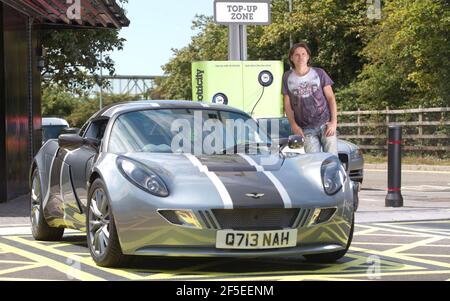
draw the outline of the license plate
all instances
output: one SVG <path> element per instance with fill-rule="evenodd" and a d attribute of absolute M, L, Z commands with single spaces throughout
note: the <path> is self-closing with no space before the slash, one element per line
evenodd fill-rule
<path fill-rule="evenodd" d="M 217 231 L 216 242 L 216 249 L 263 249 L 286 248 L 295 247 L 297 244 L 297 237 L 298 229 L 293 229 L 291 230 L 267 231 L 241 231 L 223 230 Z"/>

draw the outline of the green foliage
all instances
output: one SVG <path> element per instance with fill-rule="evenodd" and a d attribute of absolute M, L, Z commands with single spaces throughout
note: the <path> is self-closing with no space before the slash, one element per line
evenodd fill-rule
<path fill-rule="evenodd" d="M 96 97 L 90 98 L 80 98 L 78 103 L 73 109 L 71 113 L 67 118 L 68 121 L 71 126 L 80 128 L 86 121 L 100 109 L 99 105 L 100 101 L 98 94 Z M 138 96 L 121 95 L 103 94 L 103 106 L 105 107 L 115 103 L 133 101 L 141 98 Z"/>
<path fill-rule="evenodd" d="M 289 14 L 287 0 L 273 0 L 272 5 L 272 24 L 268 26 L 248 26 L 248 55 L 250 60 L 283 60 L 288 68 L 288 53 L 290 46 L 290 36 L 296 41 L 304 40 L 310 43 L 314 56 L 315 65 L 325 68 L 331 75 L 338 86 L 346 85 L 353 80 L 358 70 L 362 67 L 362 63 L 356 54 L 364 47 L 359 32 L 361 26 L 364 21 L 365 3 L 357 0 L 350 1 L 332 0 L 325 1 L 305 0 L 294 0 L 294 12 Z M 199 32 L 192 40 L 189 45 L 181 49 L 173 49 L 174 56 L 163 68 L 167 76 L 152 93 L 167 99 L 188 99 L 192 98 L 191 89 L 191 62 L 202 60 L 226 60 L 228 49 L 228 27 L 214 24 L 212 17 L 196 16 L 193 25 L 193 29 Z"/>
<path fill-rule="evenodd" d="M 56 116 L 66 119 L 72 127 L 76 127 L 80 128 L 88 119 L 100 109 L 100 101 L 98 93 L 95 97 L 76 96 L 68 91 L 68 90 L 62 87 L 54 85 L 51 85 L 43 89 L 42 102 L 43 102 L 42 109 L 42 116 Z M 115 103 L 131 101 L 142 99 L 139 95 L 137 96 L 121 95 L 103 94 L 103 106 L 107 106 Z"/>
<path fill-rule="evenodd" d="M 104 85 L 95 74 L 102 68 L 107 70 L 110 75 L 114 75 L 114 62 L 108 53 L 117 50 L 122 50 L 125 39 L 119 38 L 119 31 L 111 29 L 99 28 L 98 29 L 52 30 L 41 31 L 41 39 L 43 47 L 48 51 L 44 58 L 45 66 L 42 71 L 44 87 L 54 84 L 79 93 L 94 86 L 95 82 Z M 129 0 L 120 0 L 116 2 L 123 4 Z M 106 53 L 101 61 L 101 53 Z M 93 74 L 93 78 L 88 76 Z"/>
<path fill-rule="evenodd" d="M 58 116 L 62 117 L 69 116 L 73 110 L 77 105 L 79 101 L 76 97 L 62 88 L 55 85 L 50 85 L 43 89 L 42 98 L 42 116 Z"/>
<path fill-rule="evenodd" d="M 197 16 L 193 23 L 192 29 L 200 32 L 192 38 L 192 42 L 187 46 L 181 49 L 173 49 L 174 56 L 163 68 L 164 72 L 169 76 L 156 82 L 159 85 L 151 93 L 153 99 L 171 99 L 186 100 L 192 98 L 191 65 L 192 61 L 213 60 L 227 60 L 227 36 L 228 32 L 227 27 L 214 24 L 211 17 Z"/>
<path fill-rule="evenodd" d="M 344 99 L 343 108 L 352 109 L 356 106 L 369 109 L 384 109 L 387 105 L 391 108 L 403 108 L 423 106 L 428 107 L 448 106 L 450 93 L 450 45 L 449 41 L 450 33 L 450 13 L 448 1 L 443 0 L 439 1 L 433 0 L 397 0 L 387 2 L 383 12 L 384 17 L 380 23 L 370 29 L 370 39 L 361 54 L 368 61 L 361 73 L 353 83 L 338 96 L 348 96 Z"/>
<path fill-rule="evenodd" d="M 450 17 L 448 0 L 397 0 L 383 1 L 382 20 L 371 20 L 367 17 L 368 7 L 367 1 L 355 0 L 293 0 L 293 13 L 288 13 L 288 0 L 272 0 L 272 24 L 268 26 L 248 26 L 248 51 L 250 60 L 282 60 L 288 69 L 288 54 L 291 36 L 293 42 L 307 41 L 313 53 L 313 65 L 324 68 L 334 80 L 339 108 L 347 110 L 362 109 L 384 109 L 388 106 L 393 108 L 449 106 L 450 84 L 450 45 L 449 41 Z M 191 99 L 191 62 L 201 60 L 225 60 L 227 56 L 227 27 L 214 24 L 212 18 L 203 16 L 196 16 L 193 27 L 198 32 L 189 45 L 181 49 L 174 49 L 174 55 L 167 64 L 162 66 L 168 78 L 161 80 L 151 94 L 166 99 Z"/>

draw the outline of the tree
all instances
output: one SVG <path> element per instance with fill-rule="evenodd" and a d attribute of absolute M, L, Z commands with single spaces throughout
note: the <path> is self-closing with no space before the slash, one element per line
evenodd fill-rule
<path fill-rule="evenodd" d="M 358 0 L 347 1 L 339 0 L 316 1 L 312 0 L 294 0 L 294 12 L 289 14 L 287 0 L 272 0 L 272 24 L 268 26 L 248 26 L 248 52 L 250 60 L 284 60 L 288 69 L 288 57 L 290 35 L 296 41 L 304 40 L 310 43 L 313 52 L 315 65 L 325 68 L 331 75 L 336 82 L 337 87 L 345 86 L 355 78 L 357 72 L 361 69 L 363 62 L 358 56 L 364 45 L 360 31 L 367 20 L 363 17 L 366 12 L 366 4 Z M 191 41 L 189 45 L 181 49 L 173 49 L 174 56 L 163 68 L 167 76 L 153 92 L 165 98 L 178 99 L 191 99 L 191 62 L 201 60 L 227 60 L 228 31 L 227 27 L 214 24 L 212 17 L 196 16 L 192 27 L 200 32 Z"/>
<path fill-rule="evenodd" d="M 42 99 L 44 100 L 42 103 L 42 116 L 54 116 L 65 117 L 70 115 L 76 106 L 79 101 L 73 94 L 68 92 L 62 88 L 55 85 L 50 85 L 43 90 Z"/>
<path fill-rule="evenodd" d="M 90 98 L 84 97 L 78 98 L 78 103 L 73 109 L 71 113 L 67 118 L 69 124 L 73 127 L 81 128 L 84 123 L 99 110 L 99 95 L 94 96 L 96 97 Z M 140 95 L 133 96 L 127 95 L 123 95 L 103 94 L 103 103 L 105 107 L 114 103 L 132 101 L 140 99 Z"/>
<path fill-rule="evenodd" d="M 382 21 L 367 31 L 369 40 L 362 53 L 367 62 L 357 80 L 347 89 L 342 92 L 341 96 L 346 96 L 344 107 L 350 109 L 358 107 L 374 109 L 384 109 L 387 105 L 391 108 L 398 108 L 417 107 L 421 105 L 425 107 L 446 106 L 450 104 L 449 96 L 450 92 L 450 45 L 449 41 L 450 33 L 450 13 L 448 0 L 394 0 L 386 3 L 383 12 L 384 17 Z"/>
<path fill-rule="evenodd" d="M 92 87 L 95 83 L 99 83 L 99 77 L 95 75 L 100 68 L 105 68 L 110 75 L 115 73 L 114 63 L 110 56 L 106 54 L 101 61 L 100 54 L 110 52 L 116 49 L 122 50 L 125 39 L 119 37 L 119 30 L 109 29 L 98 28 L 100 29 L 52 30 L 47 30 L 42 32 L 42 41 L 43 47 L 47 49 L 47 53 L 45 57 L 45 66 L 42 71 L 44 88 L 54 84 L 58 85 L 79 93 L 87 89 Z M 128 0 L 118 0 L 122 4 L 128 2 Z M 94 75 L 92 78 L 88 75 Z"/>
<path fill-rule="evenodd" d="M 192 61 L 213 60 L 227 60 L 227 35 L 228 31 L 226 27 L 214 24 L 212 18 L 201 15 L 197 15 L 193 23 L 192 29 L 200 31 L 197 35 L 193 37 L 191 43 L 187 46 L 181 49 L 172 49 L 174 55 L 167 64 L 162 67 L 167 77 L 156 82 L 157 86 L 150 94 L 155 95 L 162 99 L 192 99 L 191 67 Z"/>

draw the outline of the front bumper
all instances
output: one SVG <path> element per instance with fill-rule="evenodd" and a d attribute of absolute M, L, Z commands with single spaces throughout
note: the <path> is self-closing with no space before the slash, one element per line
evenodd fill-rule
<path fill-rule="evenodd" d="M 125 231 L 119 229 L 123 253 L 129 255 L 174 256 L 203 257 L 248 257 L 294 255 L 298 255 L 333 252 L 345 249 L 350 231 L 351 225 L 351 216 L 347 210 L 353 210 L 353 205 L 348 208 L 340 207 L 330 221 L 321 224 L 308 226 L 308 221 L 303 225 L 298 225 L 297 246 L 292 248 L 287 248 L 256 250 L 229 250 L 216 248 L 216 241 L 217 229 L 196 229 L 173 225 L 168 223 L 160 216 L 153 216 L 155 225 L 146 227 L 137 227 L 129 228 Z M 157 217 L 160 221 L 156 224 Z"/>
<path fill-rule="evenodd" d="M 359 158 L 349 160 L 349 164 L 348 168 L 350 179 L 353 181 L 361 183 L 363 182 L 364 172 L 364 161 L 363 157 L 357 157 Z"/>

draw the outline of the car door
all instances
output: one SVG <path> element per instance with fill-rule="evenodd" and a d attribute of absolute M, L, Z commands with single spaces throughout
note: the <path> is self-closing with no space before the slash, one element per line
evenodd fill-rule
<path fill-rule="evenodd" d="M 61 176 L 61 192 L 66 211 L 66 219 L 75 222 L 80 222 L 84 225 L 84 214 L 87 203 L 87 185 L 92 167 L 99 153 L 99 147 L 109 120 L 104 118 L 91 121 L 85 131 L 81 131 L 80 133 L 86 141 L 84 145 L 72 151 L 68 152 L 64 157 L 64 169 Z"/>

